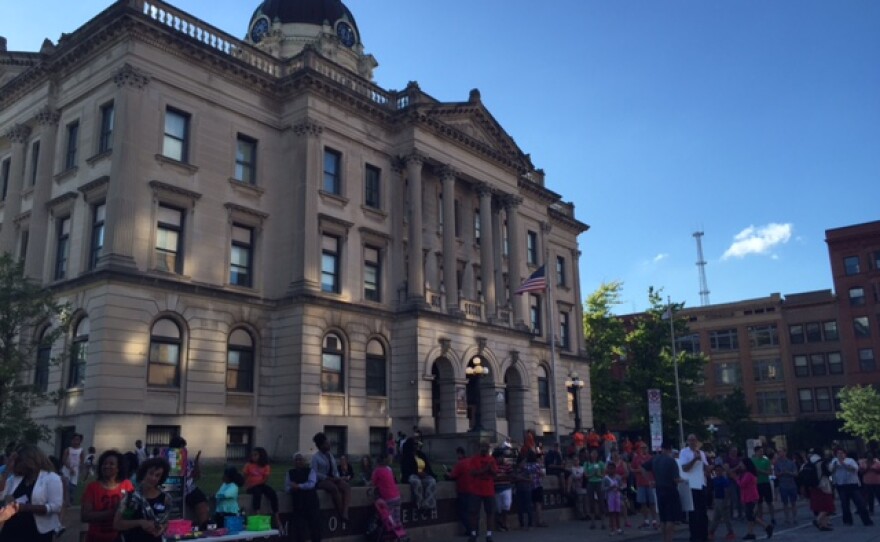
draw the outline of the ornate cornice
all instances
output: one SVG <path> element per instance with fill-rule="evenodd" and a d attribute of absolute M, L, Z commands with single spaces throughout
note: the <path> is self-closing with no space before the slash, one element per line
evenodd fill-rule
<path fill-rule="evenodd" d="M 46 208 L 50 210 L 66 203 L 77 199 L 79 195 L 75 192 L 69 191 L 48 201 L 46 204 Z"/>
<path fill-rule="evenodd" d="M 248 208 L 228 201 L 224 206 L 230 214 L 233 213 L 237 213 L 244 214 L 257 219 L 262 222 L 264 220 L 269 217 L 269 214 L 255 209 Z"/>
<path fill-rule="evenodd" d="M 113 76 L 113 80 L 117 87 L 130 87 L 139 89 L 143 89 L 151 80 L 150 76 L 140 69 L 135 67 L 128 63 L 126 63 L 114 72 Z"/>
<path fill-rule="evenodd" d="M 555 203 L 561 199 L 560 195 L 522 176 L 518 180 L 518 188 L 523 191 L 533 196 L 537 199 L 547 204 Z"/>
<path fill-rule="evenodd" d="M 548 207 L 548 215 L 551 221 L 571 232 L 578 234 L 585 232 L 589 229 L 589 225 L 579 221 L 572 217 L 552 207 Z"/>
<path fill-rule="evenodd" d="M 14 143 L 23 144 L 27 142 L 32 130 L 29 126 L 22 124 L 14 124 L 5 132 L 4 137 L 5 137 Z"/>
<path fill-rule="evenodd" d="M 317 137 L 321 135 L 323 131 L 323 126 L 317 122 L 311 119 L 306 119 L 301 122 L 293 126 L 292 127 L 294 134 L 299 137 L 303 136 L 312 137 Z"/>
<path fill-rule="evenodd" d="M 42 126 L 57 126 L 60 120 L 60 111 L 47 105 L 38 111 L 35 116 L 36 122 Z"/>
<path fill-rule="evenodd" d="M 109 176 L 104 175 L 100 177 L 81 186 L 78 189 L 86 198 L 91 197 L 91 194 L 102 189 L 106 189 L 109 184 Z"/>
<path fill-rule="evenodd" d="M 201 198 L 202 194 L 156 180 L 153 180 L 148 183 L 156 197 L 157 196 L 163 193 L 183 196 L 191 200 L 193 203 Z"/>
<path fill-rule="evenodd" d="M 510 194 L 508 194 L 501 197 L 500 201 L 505 210 L 509 211 L 514 210 L 520 206 L 524 202 L 522 197 Z"/>

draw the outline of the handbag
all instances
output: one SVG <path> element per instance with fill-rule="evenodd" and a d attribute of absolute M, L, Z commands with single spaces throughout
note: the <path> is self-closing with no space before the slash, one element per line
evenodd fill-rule
<path fill-rule="evenodd" d="M 828 494 L 832 494 L 832 488 L 830 480 L 827 476 L 822 476 L 819 482 L 818 487 L 823 493 Z"/>

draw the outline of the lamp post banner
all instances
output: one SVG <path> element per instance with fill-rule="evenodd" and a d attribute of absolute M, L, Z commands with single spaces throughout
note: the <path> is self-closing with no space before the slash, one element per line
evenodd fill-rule
<path fill-rule="evenodd" d="M 662 432 L 662 418 L 661 393 L 659 389 L 647 389 L 649 422 L 651 441 L 651 451 L 658 452 L 661 450 L 663 437 Z"/>

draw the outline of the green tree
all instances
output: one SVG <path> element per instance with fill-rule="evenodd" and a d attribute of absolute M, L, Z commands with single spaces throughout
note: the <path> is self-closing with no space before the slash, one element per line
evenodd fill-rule
<path fill-rule="evenodd" d="M 41 346 L 51 346 L 61 335 L 66 327 L 66 311 L 64 306 L 56 302 L 52 293 L 35 282 L 25 277 L 22 263 L 14 260 L 6 253 L 0 256 L 0 444 L 15 441 L 35 442 L 49 438 L 49 428 L 34 421 L 30 415 L 33 406 L 50 398 L 46 392 L 34 385 L 33 379 L 25 383 L 24 378 L 36 363 L 37 351 Z"/>
<path fill-rule="evenodd" d="M 593 419 L 600 422 L 613 422 L 619 417 L 621 410 L 621 396 L 624 387 L 623 382 L 613 376 L 613 364 L 617 362 L 622 350 L 626 334 L 623 322 L 611 313 L 612 307 L 619 304 L 623 284 L 618 281 L 604 283 L 586 299 L 583 322 L 587 355 L 590 362 L 590 383 L 592 391 L 592 409 Z"/>
<path fill-rule="evenodd" d="M 733 392 L 718 401 L 716 412 L 716 416 L 727 429 L 729 440 L 741 449 L 745 449 L 746 440 L 750 438 L 756 438 L 758 434 L 758 425 L 751 417 L 751 406 L 747 403 L 745 394 L 741 388 L 737 387 Z"/>
<path fill-rule="evenodd" d="M 844 387 L 840 393 L 841 410 L 836 416 L 844 422 L 842 429 L 849 433 L 867 441 L 880 440 L 880 396 L 875 388 L 868 386 Z"/>
<path fill-rule="evenodd" d="M 677 349 L 673 358 L 671 327 L 677 339 L 689 333 L 687 318 L 679 316 L 683 307 L 681 303 L 664 304 L 660 291 L 651 287 L 648 292 L 650 307 L 644 314 L 634 320 L 632 328 L 627 334 L 625 342 L 627 374 L 625 382 L 628 392 L 625 399 L 630 410 L 630 423 L 635 430 L 643 431 L 648 427 L 647 390 L 653 388 L 660 389 L 662 396 L 663 434 L 668 438 L 678 435 L 678 412 L 675 379 L 676 363 L 679 377 L 679 389 L 682 405 L 683 426 L 696 433 L 705 434 L 705 421 L 711 413 L 707 401 L 698 395 L 695 385 L 701 380 L 706 361 L 702 354 L 695 354 Z"/>

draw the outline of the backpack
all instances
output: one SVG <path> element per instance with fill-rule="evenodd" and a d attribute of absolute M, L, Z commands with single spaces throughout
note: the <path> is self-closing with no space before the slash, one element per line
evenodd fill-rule
<path fill-rule="evenodd" d="M 818 465 L 807 462 L 801 468 L 797 476 L 797 482 L 801 487 L 810 488 L 817 487 L 819 484 L 819 478 L 817 470 Z"/>

